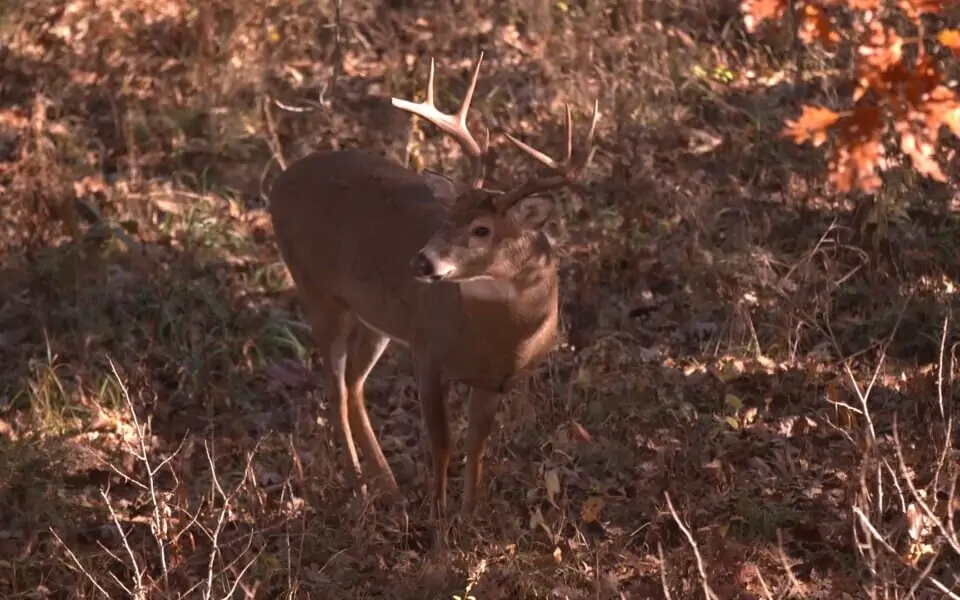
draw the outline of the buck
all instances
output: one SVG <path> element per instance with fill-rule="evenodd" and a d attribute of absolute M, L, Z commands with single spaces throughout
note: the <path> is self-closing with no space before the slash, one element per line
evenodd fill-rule
<path fill-rule="evenodd" d="M 368 419 L 363 390 L 366 379 L 392 339 L 413 352 L 422 421 L 431 446 L 434 514 L 439 521 L 446 513 L 447 471 L 452 449 L 446 401 L 451 384 L 459 382 L 471 387 L 465 448 L 467 462 L 461 513 L 471 515 L 476 505 L 483 452 L 500 406 L 502 395 L 541 362 L 554 343 L 558 324 L 558 279 L 551 244 L 542 228 L 553 213 L 554 203 L 538 194 L 573 183 L 592 158 L 592 141 L 599 116 L 596 103 L 584 150 L 573 161 L 571 114 L 566 108 L 566 159 L 560 163 L 506 133 L 511 144 L 551 170 L 547 177 L 534 177 L 501 194 L 482 187 L 490 131 L 482 147 L 467 129 L 467 117 L 483 58 L 481 53 L 457 114 L 443 114 L 434 103 L 434 63 L 431 59 L 425 102 L 416 103 L 393 97 L 392 105 L 430 122 L 456 141 L 473 166 L 471 183 L 463 185 L 432 171 L 418 174 L 389 159 L 357 150 L 316 151 L 291 164 L 274 182 L 269 209 L 281 255 L 295 283 L 298 299 L 322 356 L 324 388 L 351 463 L 351 479 L 357 484 L 362 474 L 355 439 L 385 492 L 403 498 Z"/>

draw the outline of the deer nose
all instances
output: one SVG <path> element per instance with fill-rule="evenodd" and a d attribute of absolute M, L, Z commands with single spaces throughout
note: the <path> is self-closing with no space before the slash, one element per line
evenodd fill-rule
<path fill-rule="evenodd" d="M 434 275 L 434 267 L 433 262 L 429 260 L 423 252 L 420 252 L 411 260 L 410 265 L 414 273 L 418 277 L 430 277 Z"/>

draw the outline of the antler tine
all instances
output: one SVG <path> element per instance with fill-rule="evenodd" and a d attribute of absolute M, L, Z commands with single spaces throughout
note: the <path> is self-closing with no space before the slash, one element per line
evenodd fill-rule
<path fill-rule="evenodd" d="M 593 141 L 597 123 L 600 117 L 598 100 L 595 100 L 591 122 L 584 144 L 588 151 L 586 155 L 590 157 L 577 167 L 572 163 L 573 145 L 573 135 L 572 116 L 570 106 L 566 105 L 565 125 L 566 151 L 565 157 L 562 163 L 558 164 L 556 160 L 505 132 L 504 136 L 516 147 L 542 164 L 554 170 L 560 171 L 572 169 L 576 170 L 584 168 L 591 162 L 594 150 Z"/>
<path fill-rule="evenodd" d="M 561 165 L 558 165 L 556 161 L 551 157 L 519 140 L 508 133 L 504 132 L 504 136 L 516 147 L 537 161 L 555 170 L 561 169 Z"/>
<path fill-rule="evenodd" d="M 425 104 L 431 107 L 435 108 L 435 90 L 434 86 L 435 66 L 435 60 L 431 56 L 426 95 Z M 397 106 L 397 102 L 394 98 L 393 106 Z"/>
<path fill-rule="evenodd" d="M 544 178 L 533 178 L 499 196 L 496 201 L 501 208 L 505 208 L 528 196 L 562 186 L 572 184 L 578 175 L 591 163 L 596 149 L 593 144 L 597 123 L 600 117 L 598 100 L 595 100 L 591 124 L 585 139 L 583 158 L 577 161 L 573 161 L 573 137 L 572 114 L 568 104 L 565 117 L 566 150 L 563 162 L 559 164 L 554 159 L 506 133 L 503 134 L 512 144 L 532 158 L 551 169 L 555 175 Z"/>
<path fill-rule="evenodd" d="M 482 148 L 469 131 L 466 121 L 478 79 L 480 67 L 483 57 L 482 51 L 475 66 L 473 75 L 459 110 L 454 114 L 443 113 L 435 106 L 435 60 L 431 58 L 425 101 L 419 103 L 392 97 L 391 102 L 393 106 L 418 116 L 431 123 L 450 136 L 459 144 L 466 156 L 470 159 L 473 170 L 473 180 L 470 187 L 479 188 L 483 184 L 483 168 L 482 159 L 487 147 Z"/>
<path fill-rule="evenodd" d="M 466 130 L 466 119 L 473 97 L 478 79 L 481 64 L 484 56 L 482 50 L 474 67 L 474 72 L 471 79 L 462 101 L 461 106 L 457 114 L 458 122 Z"/>

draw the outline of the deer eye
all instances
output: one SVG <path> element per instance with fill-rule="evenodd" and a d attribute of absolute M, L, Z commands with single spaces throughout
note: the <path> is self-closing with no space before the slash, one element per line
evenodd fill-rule
<path fill-rule="evenodd" d="M 490 235 L 490 229 L 485 226 L 476 226 L 472 231 L 472 235 L 476 237 L 486 237 Z"/>

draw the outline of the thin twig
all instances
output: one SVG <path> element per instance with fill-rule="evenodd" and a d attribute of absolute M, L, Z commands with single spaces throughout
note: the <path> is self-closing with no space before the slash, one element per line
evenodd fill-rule
<path fill-rule="evenodd" d="M 767 600 L 773 600 L 773 597 L 771 591 L 768 586 L 760 571 L 759 567 L 755 567 L 755 574 L 763 590 L 765 596 Z"/>
<path fill-rule="evenodd" d="M 136 577 L 136 588 L 133 594 L 137 599 L 143 597 L 143 571 L 138 564 L 134 553 L 129 543 L 128 537 L 122 526 L 118 516 L 113 507 L 106 492 L 100 489 L 100 494 L 106 504 L 118 531 L 125 549 L 129 558 Z"/>
<path fill-rule="evenodd" d="M 882 346 L 880 358 L 869 383 L 862 391 L 849 365 L 849 359 L 843 361 L 844 369 L 856 393 L 861 404 L 864 416 L 867 422 L 869 438 L 872 446 L 876 445 L 876 432 L 868 405 L 868 400 L 879 376 L 887 357 L 886 351 L 898 330 L 907 308 L 912 300 L 913 291 L 903 303 L 891 332 Z M 828 322 L 827 326 L 831 340 L 839 356 L 841 353 L 839 344 Z"/>
<path fill-rule="evenodd" d="M 343 67 L 342 46 L 341 42 L 342 34 L 342 0 L 335 0 L 334 31 L 334 46 L 333 67 L 329 87 L 329 98 L 328 103 L 332 103 L 336 96 L 338 79 Z M 322 96 L 320 101 L 323 102 Z"/>
<path fill-rule="evenodd" d="M 211 545 L 205 589 L 203 594 L 204 600 L 210 600 L 212 596 L 214 575 L 218 572 L 215 569 L 216 558 L 220 555 L 219 538 L 229 513 L 231 502 L 245 484 L 245 478 L 241 478 L 235 488 L 228 494 L 222 486 L 216 473 L 215 459 L 209 443 L 205 441 L 204 445 L 206 454 L 211 471 L 211 486 L 213 494 L 220 497 L 223 502 L 223 506 L 220 511 L 216 526 L 212 532 L 208 532 L 201 526 L 202 530 L 210 537 Z M 253 450 L 248 454 L 244 472 L 249 470 L 262 440 L 258 439 Z M 237 561 L 235 560 L 225 567 L 221 572 Z M 248 543 L 247 550 L 252 543 L 252 538 Z"/>
<path fill-rule="evenodd" d="M 670 592 L 666 575 L 666 563 L 663 551 L 662 545 L 659 541 L 657 544 L 658 553 L 660 561 L 660 574 L 662 587 L 665 596 L 665 600 L 672 600 L 672 596 Z"/>
<path fill-rule="evenodd" d="M 111 598 L 111 596 L 96 580 L 85 568 L 79 560 L 75 553 L 69 548 L 52 527 L 47 528 L 53 536 L 61 545 L 82 574 L 88 579 L 93 586 L 107 598 Z"/>
<path fill-rule="evenodd" d="M 150 463 L 146 438 L 148 426 L 140 423 L 127 387 L 120 376 L 112 359 L 108 358 L 112 373 L 123 395 L 137 434 L 141 453 L 137 458 L 143 463 L 146 468 L 150 499 L 152 506 L 152 528 L 159 551 L 164 582 L 167 583 L 169 572 L 165 544 L 166 519 L 161 515 L 161 502 L 156 489 L 155 480 L 155 475 L 169 460 L 162 462 L 155 470 Z M 182 441 L 179 448 L 183 447 Z"/>
<path fill-rule="evenodd" d="M 960 556 L 960 542 L 948 531 L 943 522 L 930 507 L 926 501 L 921 497 L 912 480 L 909 474 L 903 454 L 898 432 L 896 413 L 893 414 L 893 430 L 894 446 L 898 460 L 901 474 L 916 503 L 924 513 L 927 518 L 936 525 L 938 530 L 944 537 L 956 553 Z"/>
<path fill-rule="evenodd" d="M 881 535 L 869 521 L 864 513 L 857 506 L 852 509 L 858 517 L 862 525 L 872 536 L 878 542 L 889 552 L 899 558 L 899 555 Z M 960 596 L 954 593 L 938 580 L 928 574 L 926 580 L 936 587 L 950 598 L 954 600 L 960 600 Z"/>
<path fill-rule="evenodd" d="M 946 340 L 948 332 L 949 315 L 944 318 L 941 336 L 938 365 L 938 375 L 937 382 L 938 402 L 941 418 L 946 420 L 944 430 L 945 434 L 943 447 L 940 453 L 933 480 L 933 489 L 938 490 L 940 486 L 940 477 L 948 455 L 951 451 L 952 447 L 953 431 L 953 413 L 952 408 L 948 411 L 944 409 L 943 377 L 944 367 L 943 369 Z"/>
<path fill-rule="evenodd" d="M 698 568 L 701 578 L 702 587 L 707 600 L 720 600 L 712 590 L 709 584 L 703 560 L 693 536 L 689 529 L 683 524 L 674 507 L 668 492 L 664 493 L 669 510 L 674 520 L 685 536 L 694 552 Z"/>
<path fill-rule="evenodd" d="M 787 575 L 790 587 L 784 595 L 788 596 L 795 590 L 801 590 L 802 588 L 794 573 L 793 575 L 792 567 L 784 549 L 784 543 L 782 530 L 778 528 L 777 530 L 778 546 L 778 553 L 780 560 Z"/>
<path fill-rule="evenodd" d="M 282 170 L 286 170 L 287 163 L 283 155 L 283 151 L 277 130 L 276 123 L 268 103 L 263 103 L 263 111 L 265 124 L 269 135 L 267 142 L 271 152 L 271 157 L 280 165 Z M 266 171 L 269 166 L 269 162 L 261 176 L 261 189 L 264 181 Z M 262 189 L 261 190 L 261 195 L 265 195 Z"/>
<path fill-rule="evenodd" d="M 937 387 L 938 393 L 938 402 L 941 418 L 946 418 L 944 407 L 943 386 L 943 372 L 944 354 L 948 329 L 949 315 L 946 315 L 943 321 L 941 336 L 941 341 L 939 350 L 938 369 L 938 383 Z"/>

